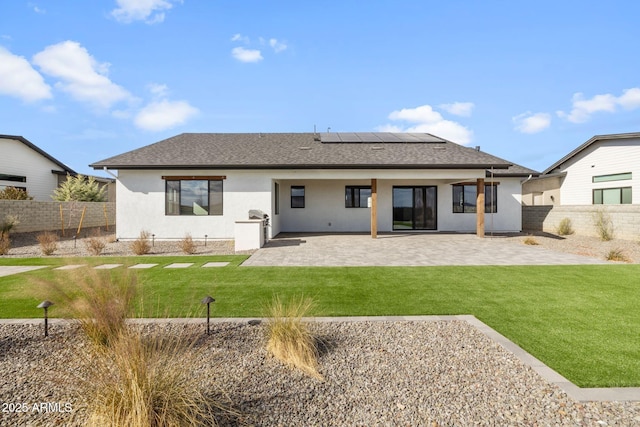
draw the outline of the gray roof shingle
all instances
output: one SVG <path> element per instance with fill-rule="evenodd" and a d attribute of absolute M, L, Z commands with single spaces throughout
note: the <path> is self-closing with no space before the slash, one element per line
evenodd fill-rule
<path fill-rule="evenodd" d="M 197 169 L 424 169 L 500 169 L 504 173 L 515 167 L 517 172 L 524 168 L 489 154 L 442 139 L 429 134 L 368 133 L 334 133 L 328 134 L 306 133 L 184 133 L 132 151 L 90 164 L 95 169 Z"/>

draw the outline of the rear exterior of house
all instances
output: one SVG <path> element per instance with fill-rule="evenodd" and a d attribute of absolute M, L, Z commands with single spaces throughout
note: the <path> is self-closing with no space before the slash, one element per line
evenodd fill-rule
<path fill-rule="evenodd" d="M 269 218 L 268 238 L 286 232 L 426 232 L 432 231 L 477 232 L 481 217 L 483 230 L 502 231 L 521 231 L 521 181 L 535 172 L 475 149 L 464 147 L 429 134 L 353 133 L 297 134 L 184 134 L 90 165 L 97 169 L 118 170 L 117 236 L 121 239 L 135 239 L 143 229 L 153 234 L 159 239 L 180 239 L 188 233 L 194 238 L 234 239 L 236 222 L 248 220 L 250 210 L 262 210 Z M 485 189 L 478 198 L 477 188 Z"/>

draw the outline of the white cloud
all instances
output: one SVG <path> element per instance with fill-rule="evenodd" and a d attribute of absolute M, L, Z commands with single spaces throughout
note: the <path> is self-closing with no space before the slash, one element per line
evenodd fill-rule
<path fill-rule="evenodd" d="M 640 88 L 633 88 L 629 89 L 625 89 L 622 95 L 618 98 L 618 102 L 623 108 L 628 109 L 633 109 L 640 108 Z"/>
<path fill-rule="evenodd" d="M 168 88 L 165 84 L 161 84 L 151 83 L 147 85 L 148 90 L 152 93 L 151 94 L 157 97 L 165 97 L 168 92 Z"/>
<path fill-rule="evenodd" d="M 46 12 L 47 11 L 37 6 L 36 4 L 32 3 L 28 3 L 28 6 L 33 9 L 33 11 L 39 14 L 45 14 Z"/>
<path fill-rule="evenodd" d="M 562 118 L 574 123 L 583 123 L 588 121 L 593 114 L 600 112 L 607 112 L 612 113 L 616 112 L 619 106 L 629 110 L 640 108 L 640 88 L 632 88 L 623 90 L 623 94 L 618 97 L 611 94 L 604 94 L 596 95 L 590 99 L 585 99 L 583 93 L 577 93 L 573 95 L 572 102 L 572 110 L 568 113 L 558 110 L 557 115 Z"/>
<path fill-rule="evenodd" d="M 24 101 L 29 102 L 52 98 L 51 88 L 25 58 L 14 54 L 0 46 L 0 93 L 16 97 Z"/>
<path fill-rule="evenodd" d="M 279 53 L 287 49 L 287 45 L 285 43 L 281 42 L 274 38 L 270 38 L 272 39 L 269 39 L 269 44 L 273 49 L 275 53 Z"/>
<path fill-rule="evenodd" d="M 182 2 L 182 0 L 116 0 L 118 7 L 110 13 L 118 22 L 125 23 L 130 23 L 136 21 L 143 21 L 148 24 L 160 23 L 164 21 L 165 15 L 164 11 L 171 9 L 176 1 Z"/>
<path fill-rule="evenodd" d="M 162 100 L 160 101 L 154 101 L 145 106 L 136 116 L 134 120 L 135 125 L 142 129 L 152 131 L 160 131 L 172 128 L 185 123 L 189 119 L 194 116 L 199 112 L 196 108 L 191 106 L 187 101 L 176 101 Z"/>
<path fill-rule="evenodd" d="M 540 132 L 548 128 L 551 122 L 551 115 L 547 113 L 535 113 L 527 112 L 512 118 L 516 130 L 522 133 L 532 134 Z"/>
<path fill-rule="evenodd" d="M 232 50 L 232 56 L 239 61 L 244 62 L 260 62 L 263 58 L 260 50 L 250 49 L 246 49 L 242 47 L 237 47 Z"/>
<path fill-rule="evenodd" d="M 44 73 L 61 80 L 54 86 L 66 92 L 79 101 L 88 103 L 99 108 L 108 109 L 114 104 L 120 101 L 131 99 L 131 95 L 125 89 L 111 81 L 106 75 L 109 67 L 108 63 L 98 63 L 79 42 L 65 41 L 48 47 L 34 56 L 33 61 Z"/>
<path fill-rule="evenodd" d="M 424 105 L 415 108 L 403 109 L 394 111 L 389 114 L 388 118 L 394 121 L 403 121 L 411 123 L 415 123 L 415 125 L 407 127 L 389 124 L 377 127 L 377 130 L 383 132 L 405 132 L 428 133 L 444 138 L 463 145 L 469 144 L 473 138 L 473 132 L 459 123 L 444 119 L 442 115 L 436 111 L 429 105 Z"/>
<path fill-rule="evenodd" d="M 232 36 L 231 41 L 236 42 L 242 42 L 246 44 L 250 44 L 250 40 L 248 36 L 243 36 L 242 34 L 238 33 L 237 33 Z"/>
<path fill-rule="evenodd" d="M 471 116 L 473 108 L 475 107 L 474 103 L 470 102 L 456 102 L 449 104 L 442 104 L 437 107 L 444 110 L 453 115 L 468 117 Z"/>

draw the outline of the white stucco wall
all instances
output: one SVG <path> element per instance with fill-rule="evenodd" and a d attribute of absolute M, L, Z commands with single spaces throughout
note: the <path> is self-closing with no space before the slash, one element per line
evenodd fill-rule
<path fill-rule="evenodd" d="M 463 170 L 443 171 L 414 170 L 398 171 L 361 170 L 267 171 L 237 171 L 233 170 L 197 171 L 174 170 L 144 171 L 120 170 L 117 185 L 118 198 L 117 209 L 117 234 L 119 239 L 135 239 L 143 229 L 155 234 L 156 239 L 181 239 L 189 232 L 194 239 L 203 239 L 205 234 L 211 239 L 234 239 L 235 221 L 248 219 L 249 209 L 261 209 L 270 216 L 269 236 L 274 236 L 281 232 L 370 232 L 370 208 L 344 208 L 344 186 L 371 184 L 371 178 L 378 179 L 378 232 L 392 231 L 392 190 L 394 186 L 437 186 L 438 215 L 437 219 L 438 231 L 454 231 L 475 232 L 476 214 L 453 214 L 451 183 L 472 181 L 484 176 L 484 172 Z M 165 182 L 162 175 L 185 176 L 225 175 L 223 190 L 224 216 L 165 216 Z M 492 226 L 494 231 L 521 231 L 520 194 L 520 178 L 500 178 L 498 189 L 498 213 L 486 216 L 485 224 L 488 231 Z M 305 185 L 305 209 L 290 208 L 291 185 Z M 275 214 L 274 184 L 279 183 L 279 214 Z"/>
<path fill-rule="evenodd" d="M 59 166 L 18 140 L 0 138 L 0 173 L 4 174 L 22 176 L 26 176 L 26 182 L 17 182 L 0 180 L 0 189 L 10 186 L 17 187 L 26 187 L 28 194 L 38 201 L 52 201 L 51 197 L 55 188 L 57 188 L 57 175 L 52 174 L 52 170 L 60 170 Z"/>
<path fill-rule="evenodd" d="M 331 180 L 308 180 L 300 179 L 282 181 L 280 187 L 281 232 L 370 232 L 370 209 L 356 208 L 345 208 L 344 198 L 345 186 L 370 185 L 370 179 Z M 476 213 L 453 213 L 452 192 L 451 180 L 425 179 L 378 179 L 378 232 L 393 232 L 392 190 L 394 186 L 437 186 L 437 231 L 453 231 L 476 232 Z M 496 231 L 521 231 L 521 211 L 520 178 L 500 178 L 498 188 L 498 212 L 491 215 L 485 214 L 485 229 Z M 299 185 L 305 185 L 305 208 L 290 208 L 290 188 Z"/>
<path fill-rule="evenodd" d="M 181 239 L 189 232 L 194 239 L 204 239 L 205 234 L 211 239 L 232 239 L 234 235 L 235 220 L 248 220 L 248 210 L 253 209 L 261 209 L 271 216 L 271 195 L 272 181 L 269 175 L 259 172 L 243 172 L 218 170 L 214 171 L 172 170 L 134 171 L 122 170 L 118 172 L 117 189 L 118 197 L 116 215 L 118 224 L 117 237 L 121 239 L 136 239 L 142 230 L 146 230 L 155 235 L 157 239 Z M 226 176 L 223 185 L 223 216 L 185 216 L 165 215 L 165 182 L 161 176 L 212 176 Z"/>
<path fill-rule="evenodd" d="M 640 138 L 621 140 L 597 141 L 563 165 L 561 171 L 567 173 L 561 188 L 561 205 L 592 205 L 593 189 L 627 187 L 632 187 L 632 204 L 640 204 Z M 623 173 L 632 172 L 632 180 L 614 181 L 595 183 L 591 182 L 594 175 L 595 176 Z"/>

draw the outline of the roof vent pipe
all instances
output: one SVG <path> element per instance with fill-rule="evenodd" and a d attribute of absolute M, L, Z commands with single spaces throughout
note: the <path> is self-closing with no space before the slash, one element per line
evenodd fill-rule
<path fill-rule="evenodd" d="M 478 144 L 478 146 L 475 146 L 475 150 L 478 151 L 480 151 L 480 147 L 481 148 Z"/>

